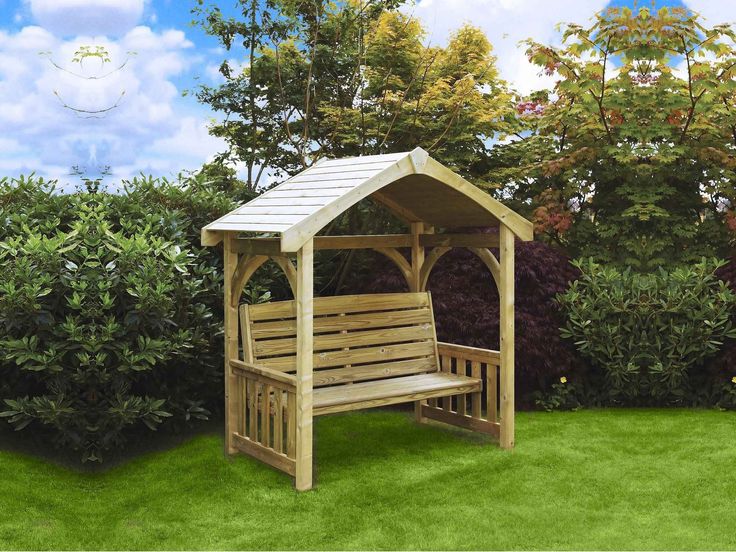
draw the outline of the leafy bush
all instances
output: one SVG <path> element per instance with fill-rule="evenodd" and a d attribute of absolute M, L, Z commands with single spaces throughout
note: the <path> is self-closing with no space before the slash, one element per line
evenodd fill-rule
<path fill-rule="evenodd" d="M 602 266 L 592 260 L 577 261 L 573 264 L 583 273 L 558 300 L 568 316 L 561 335 L 574 341 L 580 353 L 592 361 L 605 377 L 605 383 L 599 389 L 613 403 L 653 404 L 669 404 L 696 400 L 696 396 L 706 390 L 702 382 L 702 373 L 693 373 L 694 369 L 703 367 L 704 361 L 719 350 L 725 339 L 736 336 L 730 313 L 736 305 L 736 295 L 714 273 L 723 263 L 705 259 L 692 266 L 641 274 Z"/>
<path fill-rule="evenodd" d="M 52 183 L 32 178 L 0 181 L 0 264 L 0 376 L 4 416 L 19 430 L 28 427 L 47 430 L 59 445 L 82 451 L 84 459 L 98 460 L 103 450 L 120 446 L 128 434 L 143 427 L 154 429 L 166 421 L 175 424 L 205 418 L 212 406 L 220 403 L 222 394 L 221 253 L 198 247 L 200 226 L 232 208 L 232 199 L 196 177 L 177 183 L 143 177 L 128 183 L 123 194 L 88 193 L 56 194 Z"/>
<path fill-rule="evenodd" d="M 540 242 L 517 243 L 515 283 L 516 289 L 516 338 L 515 345 L 517 403 L 521 406 L 534 406 L 534 392 L 548 388 L 563 375 L 579 374 L 583 367 L 573 346 L 560 338 L 559 327 L 563 321 L 554 297 L 565 290 L 578 273 L 567 257 L 558 250 Z M 499 308 L 498 291 L 487 268 L 473 253 L 462 248 L 450 252 L 439 260 L 430 277 L 428 287 L 432 295 L 439 339 L 454 343 L 496 349 L 499 345 Z M 376 256 L 366 269 L 355 288 L 345 292 L 407 291 L 406 283 L 392 262 L 381 256 Z"/>

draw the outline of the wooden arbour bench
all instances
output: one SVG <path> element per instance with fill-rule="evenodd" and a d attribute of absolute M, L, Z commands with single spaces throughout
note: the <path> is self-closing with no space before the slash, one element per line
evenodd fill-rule
<path fill-rule="evenodd" d="M 246 453 L 294 476 L 297 490 L 309 490 L 313 484 L 313 415 L 413 401 L 417 422 L 431 419 L 498 436 L 499 446 L 509 449 L 514 447 L 514 273 L 515 241 L 533 239 L 533 224 L 430 157 L 418 147 L 410 152 L 342 159 L 324 159 L 203 228 L 202 245 L 223 247 L 225 362 L 225 454 Z M 436 342 L 430 295 L 425 292 L 433 266 L 453 247 L 468 247 L 488 267 L 499 293 L 499 352 Z M 393 260 L 405 279 L 410 293 L 314 298 L 314 251 L 371 249 Z M 404 222 L 410 232 L 386 235 L 352 236 L 317 235 L 339 216 L 363 199 L 370 199 Z M 261 305 L 239 306 L 242 290 L 256 270 L 271 259 L 287 276 L 295 300 Z M 456 231 L 468 227 L 485 227 L 485 233 Z"/>
<path fill-rule="evenodd" d="M 422 293 L 359 295 L 318 298 L 314 300 L 313 416 L 422 400 L 421 416 L 498 436 L 497 388 L 499 352 L 437 342 L 430 294 Z M 237 376 L 238 416 L 235 438 L 236 447 L 290 473 L 295 474 L 296 374 L 296 301 L 240 306 L 244 360 L 233 360 L 231 364 Z M 485 380 L 487 401 L 481 404 Z"/>

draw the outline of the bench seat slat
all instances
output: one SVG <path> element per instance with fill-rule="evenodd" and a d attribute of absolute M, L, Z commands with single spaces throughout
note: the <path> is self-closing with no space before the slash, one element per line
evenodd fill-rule
<path fill-rule="evenodd" d="M 348 347 L 353 348 L 377 345 L 386 345 L 432 339 L 434 335 L 434 328 L 429 323 L 419 326 L 412 326 L 396 328 L 386 328 L 374 330 L 352 331 L 344 333 L 337 333 L 322 335 L 315 335 L 314 340 L 314 351 L 318 352 Z M 258 358 L 270 356 L 295 354 L 296 348 L 296 338 L 282 338 L 278 339 L 255 341 L 255 353 Z"/>
<path fill-rule="evenodd" d="M 315 371 L 321 368 L 325 368 L 368 363 L 372 363 L 421 357 L 429 357 L 435 355 L 435 344 L 431 341 L 404 343 L 391 345 L 359 348 L 360 349 L 323 352 L 314 354 L 313 365 Z M 295 371 L 296 356 L 282 356 L 270 358 L 259 359 L 258 363 L 268 368 L 289 372 Z"/>
<path fill-rule="evenodd" d="M 462 393 L 479 392 L 482 387 L 482 380 L 448 373 L 436 372 L 353 384 L 319 388 L 314 390 L 314 415 L 364 408 L 374 407 L 429 398 L 444 397 Z"/>
<path fill-rule="evenodd" d="M 431 357 L 391 362 L 361 365 L 344 368 L 338 368 L 318 370 L 313 373 L 314 387 L 362 381 L 430 372 L 435 369 L 435 359 Z"/>
<path fill-rule="evenodd" d="M 429 307 L 429 298 L 427 293 L 390 293 L 388 294 L 358 295 L 350 295 L 330 297 L 321 297 L 314 301 L 314 316 L 379 311 L 393 311 L 403 309 Z M 250 317 L 253 322 L 283 318 L 296 318 L 296 306 L 294 301 L 285 301 L 283 302 L 255 304 L 250 306 Z"/>
<path fill-rule="evenodd" d="M 432 323 L 430 309 L 424 308 L 411 310 L 391 311 L 316 317 L 313 322 L 314 334 L 346 330 L 360 330 L 378 328 L 406 326 Z M 293 318 L 286 320 L 275 320 L 252 323 L 252 335 L 255 340 L 283 337 L 292 337 L 296 335 L 296 322 Z"/>

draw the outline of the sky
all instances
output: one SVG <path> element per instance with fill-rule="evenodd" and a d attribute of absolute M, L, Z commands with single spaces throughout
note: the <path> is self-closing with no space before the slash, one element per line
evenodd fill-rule
<path fill-rule="evenodd" d="M 190 24 L 193 0 L 0 0 L 0 175 L 35 174 L 72 182 L 72 166 L 92 176 L 110 166 L 111 179 L 121 180 L 141 173 L 172 177 L 183 170 L 195 170 L 225 148 L 223 143 L 206 132 L 214 113 L 183 92 L 201 83 L 213 84 L 218 80 L 217 68 L 225 55 L 214 39 Z M 403 9 L 421 19 L 433 44 L 444 44 L 452 31 L 467 21 L 481 28 L 493 43 L 501 75 L 522 93 L 550 84 L 526 59 L 518 41 L 529 37 L 551 44 L 560 43 L 555 27 L 561 20 L 587 24 L 593 14 L 608 5 L 633 5 L 633 0 L 417 0 Z M 685 5 L 701 13 L 709 24 L 736 21 L 736 0 L 657 0 L 657 6 Z M 80 45 L 104 46 L 111 60 L 103 65 L 94 57 L 85 58 L 82 66 L 70 63 Z M 235 10 L 236 0 L 218 0 L 224 12 Z M 104 113 L 81 113 L 75 110 L 100 111 L 115 107 Z"/>

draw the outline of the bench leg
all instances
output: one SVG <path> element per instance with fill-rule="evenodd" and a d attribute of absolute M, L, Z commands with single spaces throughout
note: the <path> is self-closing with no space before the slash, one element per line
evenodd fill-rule
<path fill-rule="evenodd" d="M 423 416 L 422 409 L 423 405 L 427 404 L 426 400 L 422 401 L 414 401 L 414 407 L 415 419 L 416 423 L 424 423 L 428 420 Z"/>
<path fill-rule="evenodd" d="M 312 420 L 311 403 L 307 413 L 297 405 L 296 444 L 295 488 L 299 491 L 303 491 L 310 490 L 313 485 L 313 475 L 312 471 L 313 457 L 313 441 Z M 297 404 L 300 402 L 297 396 Z M 311 395 L 308 399 L 311 401 Z"/>

